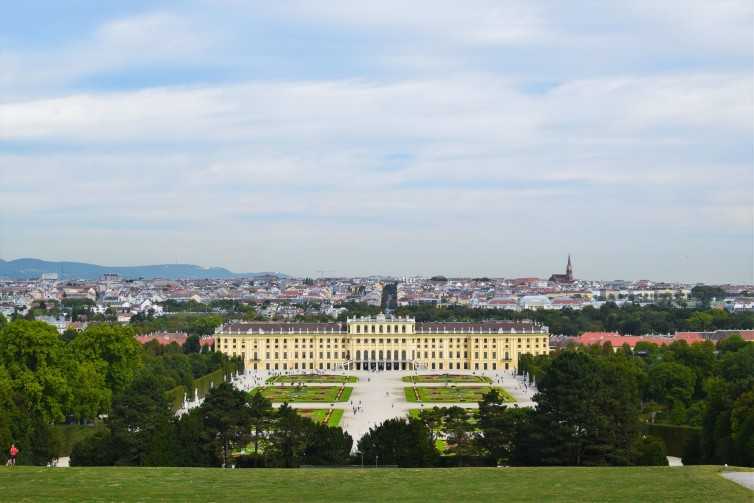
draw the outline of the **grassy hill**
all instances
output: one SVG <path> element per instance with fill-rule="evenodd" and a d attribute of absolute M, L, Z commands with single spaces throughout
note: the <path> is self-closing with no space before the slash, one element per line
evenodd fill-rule
<path fill-rule="evenodd" d="M 603 501 L 618 502 L 662 502 L 681 501 L 685 503 L 718 501 L 751 503 L 754 499 L 753 492 L 720 476 L 722 468 L 715 466 L 605 468 L 472 468 L 450 469 L 269 469 L 261 470 L 239 469 L 232 470 L 188 468 L 49 468 L 16 466 L 0 468 L 0 494 L 15 502 L 76 501 L 147 501 L 192 502 L 217 501 L 333 502 L 344 501 L 375 502 L 396 501 L 421 502 L 479 501 L 532 502 L 552 501 L 565 502 Z"/>

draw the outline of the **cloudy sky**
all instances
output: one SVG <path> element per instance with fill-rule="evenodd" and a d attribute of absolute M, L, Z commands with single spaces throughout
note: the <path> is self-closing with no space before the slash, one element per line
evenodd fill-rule
<path fill-rule="evenodd" d="M 0 4 L 0 257 L 80 261 L 117 266 L 180 262 L 227 268 L 235 272 L 278 271 L 298 276 L 379 274 L 514 277 L 563 273 L 570 252 L 577 278 L 728 283 L 753 283 L 753 14 L 750 0 L 622 1 L 234 1 L 230 2 L 2 0 Z"/>

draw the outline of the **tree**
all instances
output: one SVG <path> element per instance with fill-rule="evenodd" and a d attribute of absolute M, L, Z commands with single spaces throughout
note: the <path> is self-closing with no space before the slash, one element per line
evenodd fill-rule
<path fill-rule="evenodd" d="M 407 467 L 430 467 L 434 465 L 439 457 L 431 432 L 423 422 L 413 418 L 392 418 L 369 430 L 359 441 L 357 445 L 358 449 L 363 455 L 365 459 L 373 460 L 377 463 Z"/>
<path fill-rule="evenodd" d="M 350 460 L 350 455 L 353 445 L 353 438 L 340 427 L 330 427 L 324 424 L 317 424 L 304 417 L 306 425 L 306 446 L 303 453 L 303 458 L 307 464 L 314 465 L 346 465 Z"/>
<path fill-rule="evenodd" d="M 257 467 L 260 454 L 260 443 L 264 441 L 273 422 L 274 413 L 271 401 L 263 396 L 259 391 L 250 396 L 249 402 L 251 429 L 251 434 L 254 452 L 253 467 Z"/>
<path fill-rule="evenodd" d="M 443 421 L 443 418 L 447 412 L 447 408 L 434 406 L 435 407 L 421 409 L 418 416 L 419 420 L 427 427 L 431 434 L 433 442 L 437 441 L 438 431 L 442 425 Z"/>
<path fill-rule="evenodd" d="M 658 401 L 666 404 L 672 407 L 678 403 L 688 405 L 693 395 L 696 379 L 694 372 L 687 367 L 679 363 L 671 362 L 662 362 L 651 367 L 648 374 L 649 393 L 651 397 Z"/>
<path fill-rule="evenodd" d="M 473 426 L 469 423 L 467 414 L 465 410 L 458 406 L 448 407 L 446 415 L 443 420 L 443 432 L 452 452 L 455 453 L 458 466 L 462 466 L 466 458 L 471 455 L 476 453 L 472 436 Z"/>
<path fill-rule="evenodd" d="M 112 393 L 105 383 L 105 376 L 94 363 L 86 361 L 76 365 L 70 374 L 71 391 L 66 404 L 66 412 L 69 419 L 78 420 L 92 420 L 100 413 L 110 410 Z"/>
<path fill-rule="evenodd" d="M 158 440 L 161 435 L 165 435 L 164 427 L 169 419 L 174 417 L 165 393 L 168 384 L 157 375 L 146 371 L 138 374 L 134 380 L 119 394 L 114 397 L 112 411 L 105 422 L 111 434 L 110 444 L 113 451 L 116 464 L 120 465 L 143 466 L 151 443 Z"/>
<path fill-rule="evenodd" d="M 714 329 L 714 322 L 713 315 L 702 312 L 696 312 L 692 313 L 688 320 L 688 324 L 693 330 L 700 331 L 708 331 Z"/>
<path fill-rule="evenodd" d="M 210 335 L 214 333 L 216 327 L 222 325 L 223 319 L 218 316 L 204 316 L 193 319 L 188 330 L 191 335 Z"/>
<path fill-rule="evenodd" d="M 200 353 L 201 349 L 200 339 L 199 335 L 194 334 L 188 336 L 182 347 L 183 353 L 185 354 Z"/>
<path fill-rule="evenodd" d="M 644 436 L 632 444 L 630 460 L 632 466 L 668 466 L 666 447 L 662 439 L 652 436 Z"/>
<path fill-rule="evenodd" d="M 222 458 L 225 466 L 230 466 L 230 457 L 233 449 L 247 444 L 251 436 L 250 421 L 250 409 L 247 405 L 247 393 L 236 389 L 230 382 L 223 382 L 210 390 L 201 406 L 205 425 L 209 428 L 213 444 L 216 450 L 222 453 Z"/>
<path fill-rule="evenodd" d="M 270 461 L 272 466 L 286 468 L 294 468 L 300 465 L 306 446 L 306 421 L 300 416 L 286 402 L 277 409 L 274 426 L 268 440 L 268 446 L 270 453 L 265 458 Z"/>
<path fill-rule="evenodd" d="M 115 393 L 121 392 L 128 386 L 142 366 L 141 354 L 142 350 L 141 346 L 134 336 L 133 328 L 107 324 L 90 327 L 83 331 L 70 343 L 69 347 L 79 362 L 89 361 L 98 366 L 99 370 L 104 373 L 108 387 Z"/>
<path fill-rule="evenodd" d="M 544 369 L 538 384 L 539 391 L 533 398 L 539 404 L 533 414 L 535 433 L 543 439 L 538 446 L 538 458 L 540 463 L 547 465 L 616 465 L 627 464 L 628 450 L 638 435 L 638 413 L 639 409 L 638 388 L 629 368 L 625 364 L 611 363 L 606 357 L 592 356 L 579 351 L 568 350 L 558 353 Z"/>
<path fill-rule="evenodd" d="M 177 423 L 177 433 L 179 447 L 178 466 L 201 467 L 214 467 L 221 466 L 223 461 L 219 451 L 213 447 L 211 432 L 205 426 L 202 408 L 194 408 L 185 414 L 181 415 Z"/>
<path fill-rule="evenodd" d="M 496 389 L 492 388 L 490 392 L 484 395 L 477 412 L 479 433 L 476 440 L 479 447 L 493 459 L 497 465 L 515 465 L 519 466 L 537 464 L 536 460 L 532 460 L 530 455 L 535 449 L 529 444 L 538 441 L 532 429 L 533 425 L 532 416 L 533 409 L 527 408 L 509 407 L 503 405 L 504 399 Z"/>
<path fill-rule="evenodd" d="M 7 369 L 12 390 L 22 396 L 24 404 L 33 413 L 40 416 L 45 421 L 50 422 L 63 419 L 65 415 L 65 405 L 70 393 L 70 386 L 62 368 L 65 352 L 55 328 L 46 323 L 38 321 L 17 320 L 5 325 L 0 331 L 0 364 Z"/>

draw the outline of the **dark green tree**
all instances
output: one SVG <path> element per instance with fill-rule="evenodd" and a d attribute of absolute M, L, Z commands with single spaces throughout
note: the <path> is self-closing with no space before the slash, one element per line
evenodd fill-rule
<path fill-rule="evenodd" d="M 269 432 L 275 416 L 271 401 L 258 392 L 256 392 L 249 397 L 249 402 L 251 429 L 251 440 L 253 444 L 253 467 L 259 466 L 260 450 L 260 444 L 264 442 Z"/>
<path fill-rule="evenodd" d="M 341 427 L 329 427 L 323 424 L 317 424 L 308 419 L 306 446 L 303 453 L 303 458 L 306 464 L 315 465 L 346 465 L 350 460 L 350 455 L 353 445 L 353 440 L 350 434 L 346 433 Z"/>
<path fill-rule="evenodd" d="M 110 442 L 115 458 L 115 463 L 119 465 L 140 466 L 145 464 L 144 456 L 149 453 L 151 443 L 155 442 L 160 436 L 166 434 L 165 426 L 173 414 L 168 402 L 165 392 L 169 384 L 158 376 L 148 372 L 141 372 L 136 377 L 122 392 L 114 397 L 112 411 L 105 422 L 111 434 Z"/>
<path fill-rule="evenodd" d="M 194 334 L 188 336 L 182 347 L 182 349 L 185 354 L 200 353 L 201 350 L 200 337 L 201 336 Z"/>
<path fill-rule="evenodd" d="M 201 406 L 205 425 L 209 430 L 215 450 L 221 454 L 225 466 L 230 466 L 230 456 L 235 448 L 246 446 L 251 438 L 250 409 L 247 405 L 247 393 L 236 389 L 230 382 L 223 382 L 210 390 Z"/>
<path fill-rule="evenodd" d="M 363 455 L 365 460 L 376 463 L 413 468 L 434 466 L 437 461 L 439 454 L 434 443 L 432 433 L 423 422 L 413 418 L 392 418 L 371 429 L 358 441 L 357 448 Z"/>
<path fill-rule="evenodd" d="M 287 403 L 283 403 L 276 412 L 274 425 L 268 438 L 267 447 L 270 453 L 266 455 L 266 460 L 270 466 L 285 468 L 292 468 L 300 466 L 306 448 L 308 420 L 298 415 Z"/>
<path fill-rule="evenodd" d="M 631 466 L 667 466 L 668 464 L 666 447 L 662 439 L 652 436 L 643 436 L 635 441 L 631 448 L 630 459 Z"/>
<path fill-rule="evenodd" d="M 567 350 L 558 353 L 546 367 L 537 385 L 539 392 L 533 397 L 538 405 L 533 415 L 535 422 L 534 429 L 542 439 L 537 447 L 539 462 L 546 465 L 568 465 L 583 466 L 628 464 L 628 451 L 638 436 L 638 414 L 639 410 L 638 389 L 629 369 L 621 364 L 604 362 L 605 357 L 594 357 L 579 351 Z"/>

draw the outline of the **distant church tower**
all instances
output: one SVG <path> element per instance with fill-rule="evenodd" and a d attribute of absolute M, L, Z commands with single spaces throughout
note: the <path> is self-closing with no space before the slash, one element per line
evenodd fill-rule
<path fill-rule="evenodd" d="M 573 283 L 573 275 L 571 258 L 569 253 L 567 266 L 565 274 L 553 274 L 548 281 L 558 283 Z"/>

